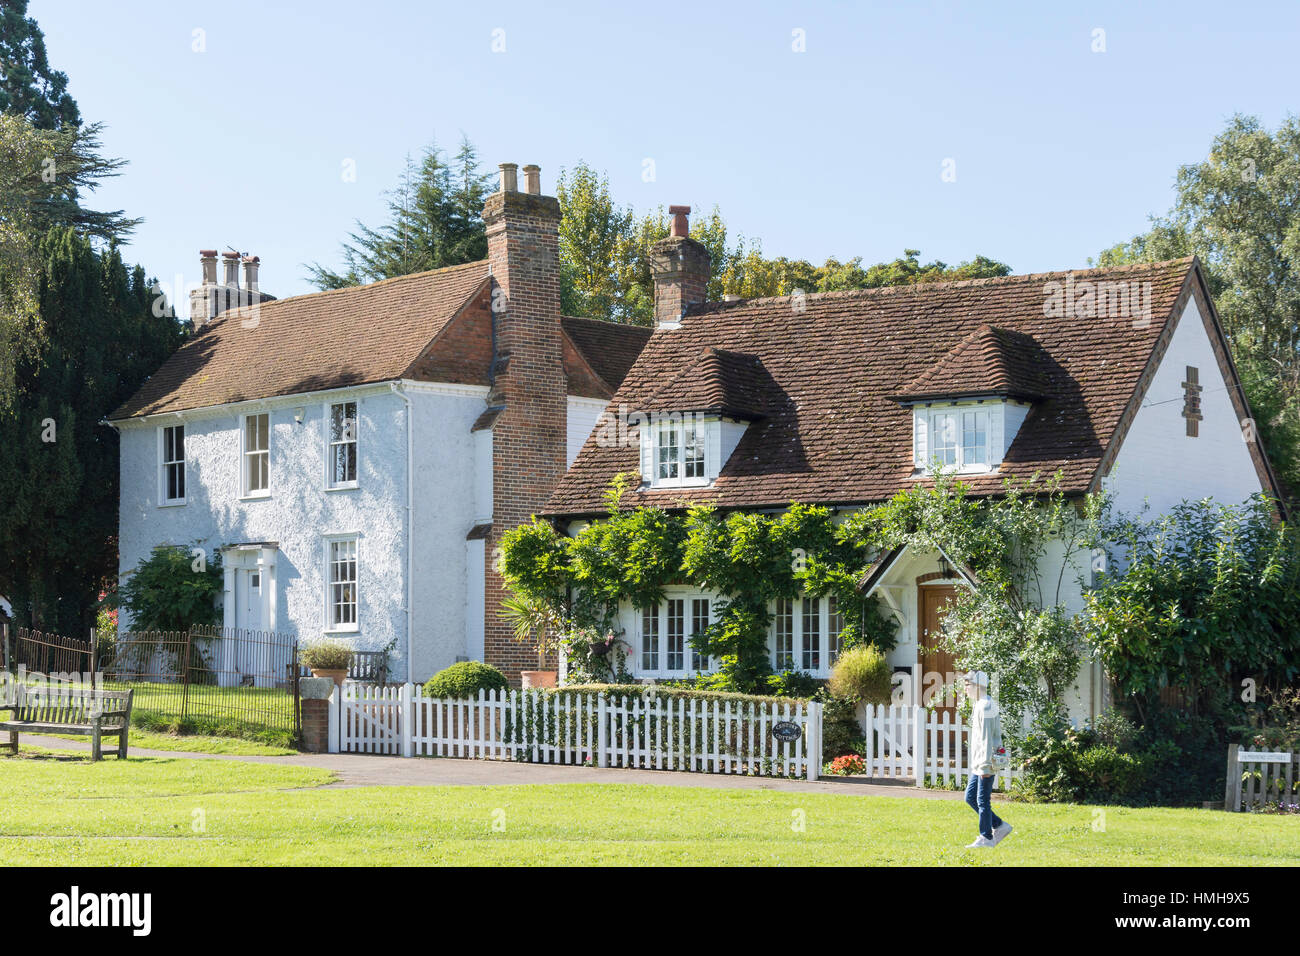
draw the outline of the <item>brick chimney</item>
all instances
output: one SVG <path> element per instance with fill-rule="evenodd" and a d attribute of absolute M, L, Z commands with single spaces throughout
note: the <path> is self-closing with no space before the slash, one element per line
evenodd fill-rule
<path fill-rule="evenodd" d="M 526 192 L 519 192 L 516 164 L 500 164 L 501 189 L 486 199 L 483 212 L 492 280 L 492 315 L 495 349 L 489 406 L 501 408 L 491 426 L 493 455 L 492 526 L 485 545 L 486 600 L 484 649 L 486 660 L 517 680 L 520 671 L 538 668 L 536 651 L 514 639 L 512 626 L 501 614 L 502 583 L 492 558 L 504 532 L 529 520 L 542 506 L 566 465 L 567 390 L 560 323 L 559 241 L 560 205 L 555 197 L 541 195 L 539 168 L 524 166 Z"/>
<path fill-rule="evenodd" d="M 258 278 L 259 256 L 242 256 L 245 278 L 244 287 L 240 287 L 239 274 L 241 255 L 235 251 L 222 254 L 224 269 L 224 281 L 218 283 L 217 272 L 218 251 L 214 249 L 200 250 L 201 284 L 190 291 L 190 319 L 196 329 L 205 325 L 227 310 L 273 300 L 275 297 L 260 291 Z"/>
<path fill-rule="evenodd" d="M 672 219 L 669 237 L 653 244 L 650 253 L 655 295 L 655 327 L 678 322 L 689 305 L 705 301 L 710 272 L 711 259 L 707 249 L 697 241 L 689 238 L 688 218 L 690 206 L 669 206 Z"/>

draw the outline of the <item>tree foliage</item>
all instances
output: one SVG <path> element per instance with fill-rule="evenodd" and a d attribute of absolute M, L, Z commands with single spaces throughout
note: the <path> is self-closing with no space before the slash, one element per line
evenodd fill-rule
<path fill-rule="evenodd" d="M 212 560 L 198 564 L 188 547 L 159 545 L 134 569 L 126 575 L 118 594 L 119 605 L 129 613 L 133 630 L 183 631 L 192 627 L 214 625 L 220 620 L 215 598 L 222 593 L 224 585 L 219 551 L 214 553 Z"/>
<path fill-rule="evenodd" d="M 408 156 L 406 168 L 398 187 L 389 194 L 387 223 L 375 228 L 360 222 L 343 245 L 344 268 L 340 273 L 317 263 L 308 267 L 311 281 L 322 289 L 334 289 L 484 259 L 487 253 L 486 237 L 481 215 L 485 199 L 490 192 L 489 177 L 480 170 L 476 150 L 465 137 L 451 159 L 434 143 L 427 147 L 417 165 Z"/>
<path fill-rule="evenodd" d="M 1195 712 L 1221 713 L 1236 700 L 1246 679 L 1257 688 L 1294 686 L 1300 673 L 1300 538 L 1290 524 L 1277 520 L 1273 502 L 1260 495 L 1241 505 L 1226 505 L 1207 500 L 1185 503 L 1156 518 L 1130 517 L 1113 522 L 1107 533 L 1124 561 L 1086 594 L 1088 640 L 1123 694 L 1145 717 L 1158 708 L 1161 689 L 1183 687 Z"/>
<path fill-rule="evenodd" d="M 15 403 L 0 416 L 0 489 L 0 592 L 11 599 L 17 621 L 75 635 L 90 626 L 96 596 L 117 573 L 118 435 L 100 422 L 131 395 L 180 343 L 180 329 L 170 309 L 161 307 L 141 267 L 128 270 L 116 248 L 97 253 L 87 237 L 66 226 L 53 230 L 38 243 L 36 303 L 46 331 L 36 348 L 15 360 Z"/>
<path fill-rule="evenodd" d="M 28 0 L 0 0 L 0 68 L 0 112 L 24 118 L 36 128 L 44 130 L 58 130 L 78 127 L 81 121 L 78 106 L 67 90 L 68 78 L 63 72 L 52 69 L 48 61 L 43 34 L 35 20 L 27 16 Z"/>

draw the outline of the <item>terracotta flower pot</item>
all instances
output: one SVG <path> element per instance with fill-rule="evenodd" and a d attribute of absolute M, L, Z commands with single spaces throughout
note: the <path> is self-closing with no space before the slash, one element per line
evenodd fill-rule
<path fill-rule="evenodd" d="M 341 689 L 347 676 L 347 669 L 325 669 L 311 668 L 314 677 L 324 677 L 332 679 L 338 688 Z"/>
<path fill-rule="evenodd" d="M 557 686 L 558 671 L 553 670 L 526 670 L 521 672 L 522 687 L 526 689 L 533 688 L 548 688 Z"/>

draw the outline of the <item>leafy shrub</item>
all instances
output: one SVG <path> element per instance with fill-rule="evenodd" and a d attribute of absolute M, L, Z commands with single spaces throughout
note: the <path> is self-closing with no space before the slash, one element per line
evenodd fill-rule
<path fill-rule="evenodd" d="M 132 630 L 184 631 L 193 626 L 215 625 L 220 622 L 215 599 L 225 589 L 219 551 L 213 550 L 210 557 L 195 555 L 185 546 L 158 546 L 128 574 L 119 589 L 118 599 L 120 606 L 128 611 Z"/>
<path fill-rule="evenodd" d="M 302 651 L 300 657 L 303 664 L 314 670 L 347 670 L 351 663 L 353 652 L 351 647 L 346 642 L 339 640 L 322 640 L 307 644 Z"/>
<path fill-rule="evenodd" d="M 865 772 L 865 765 L 862 756 L 855 754 L 846 754 L 835 758 L 830 765 L 830 773 L 836 775 L 844 775 L 861 774 Z"/>
<path fill-rule="evenodd" d="M 843 651 L 832 670 L 828 687 L 835 696 L 851 698 L 871 704 L 889 704 L 892 687 L 891 669 L 883 653 L 873 645 L 863 645 Z"/>
<path fill-rule="evenodd" d="M 480 690 L 488 692 L 509 689 L 509 682 L 505 675 L 495 667 L 479 661 L 466 661 L 453 664 L 429 679 L 422 688 L 424 696 L 434 698 L 464 699 L 477 696 Z"/>
<path fill-rule="evenodd" d="M 822 682 L 806 671 L 784 670 L 777 674 L 770 675 L 765 682 L 776 696 L 796 698 L 812 698 L 822 686 Z"/>
<path fill-rule="evenodd" d="M 852 698 L 835 696 L 826 688 L 822 688 L 814 698 L 823 704 L 823 755 L 828 758 L 854 753 L 861 753 L 866 745 L 857 713 L 857 701 Z"/>

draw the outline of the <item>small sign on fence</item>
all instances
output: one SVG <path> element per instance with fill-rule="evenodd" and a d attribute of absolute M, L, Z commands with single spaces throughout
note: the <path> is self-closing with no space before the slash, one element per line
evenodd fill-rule
<path fill-rule="evenodd" d="M 793 722 L 787 721 L 782 721 L 773 725 L 771 731 L 772 736 L 776 739 L 785 742 L 793 742 L 799 740 L 802 735 L 802 731 L 799 725 Z"/>

